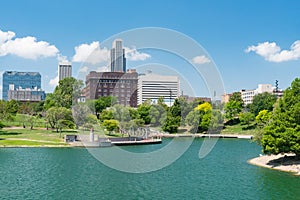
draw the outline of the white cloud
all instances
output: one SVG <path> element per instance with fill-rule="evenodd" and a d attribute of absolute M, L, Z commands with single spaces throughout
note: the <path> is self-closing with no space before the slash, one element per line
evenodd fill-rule
<path fill-rule="evenodd" d="M 126 56 L 125 54 L 126 59 L 130 60 L 131 61 L 143 61 L 151 57 L 152 56 L 146 53 L 144 53 L 138 52 L 136 48 L 132 48 L 124 47 Z"/>
<path fill-rule="evenodd" d="M 4 32 L 0 30 L 0 45 L 4 43 L 9 40 L 10 40 L 15 37 L 15 33 L 10 31 L 6 32 Z"/>
<path fill-rule="evenodd" d="M 98 72 L 109 72 L 110 71 L 108 66 L 101 66 L 103 67 L 99 67 L 95 70 Z"/>
<path fill-rule="evenodd" d="M 11 32 L 12 31 L 4 32 L 0 30 L 0 56 L 5 56 L 10 54 L 13 55 L 28 59 L 36 59 L 40 57 L 50 57 L 55 56 L 57 55 L 59 51 L 54 45 L 50 45 L 48 42 L 42 41 L 37 41 L 36 37 L 29 36 L 21 38 L 17 38 L 13 39 L 15 37 L 15 33 Z"/>
<path fill-rule="evenodd" d="M 55 78 L 51 79 L 50 78 L 49 85 L 54 87 L 58 85 L 59 79 L 58 74 Z"/>
<path fill-rule="evenodd" d="M 80 68 L 79 72 L 83 72 L 83 73 L 87 72 L 89 68 L 87 66 L 83 66 L 85 67 Z"/>
<path fill-rule="evenodd" d="M 103 62 L 107 62 L 109 58 L 109 50 L 106 48 L 100 48 L 100 44 L 97 40 L 97 42 L 93 42 L 90 44 L 82 44 L 78 46 L 75 47 L 75 54 L 73 57 L 72 61 L 75 62 L 84 62 L 88 63 L 95 64 Z"/>
<path fill-rule="evenodd" d="M 197 56 L 192 59 L 192 62 L 195 64 L 201 64 L 210 63 L 211 62 L 209 58 L 208 58 L 204 55 L 200 55 L 202 56 Z"/>
<path fill-rule="evenodd" d="M 69 59 L 68 61 L 67 56 L 64 56 L 60 54 L 57 54 L 57 58 L 58 62 L 69 62 Z"/>
<path fill-rule="evenodd" d="M 248 47 L 248 48 L 244 51 L 248 53 L 252 51 L 261 56 L 266 60 L 272 62 L 277 62 L 277 63 L 286 61 L 297 60 L 300 58 L 300 40 L 296 40 L 291 46 L 289 50 L 281 50 L 281 48 L 274 42 L 269 43 L 271 42 L 258 43 L 258 45 L 253 45 Z"/>

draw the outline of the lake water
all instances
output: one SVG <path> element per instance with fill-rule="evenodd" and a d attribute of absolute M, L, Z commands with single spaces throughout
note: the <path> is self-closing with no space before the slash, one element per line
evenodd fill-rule
<path fill-rule="evenodd" d="M 176 161 L 171 165 L 157 171 L 139 174 L 121 172 L 107 167 L 97 160 L 84 148 L 0 148 L 0 199 L 300 199 L 300 178 L 287 173 L 258 167 L 247 164 L 247 160 L 257 156 L 261 150 L 259 146 L 247 140 L 231 139 L 219 139 L 212 151 L 204 159 L 199 159 L 198 154 L 203 139 L 195 139 L 189 149 Z M 160 145 L 133 146 L 123 147 L 126 151 L 143 152 L 160 148 L 171 140 L 167 139 Z"/>

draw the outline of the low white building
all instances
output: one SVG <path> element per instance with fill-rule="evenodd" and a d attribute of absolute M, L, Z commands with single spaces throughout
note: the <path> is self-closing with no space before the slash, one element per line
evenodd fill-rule
<path fill-rule="evenodd" d="M 258 94 L 264 93 L 265 92 L 269 93 L 273 93 L 274 89 L 271 84 L 259 84 L 257 89 L 253 90 L 241 90 L 241 96 L 245 105 L 250 104 L 253 102 L 253 97 Z"/>
<path fill-rule="evenodd" d="M 137 98 L 138 105 L 142 104 L 145 101 L 150 99 L 153 103 L 156 103 L 159 98 L 162 97 L 164 98 L 164 102 L 169 106 L 173 104 L 175 99 L 179 97 L 180 93 L 180 82 L 179 77 L 175 76 L 166 76 L 155 74 L 149 71 L 148 73 L 144 74 L 140 74 L 138 78 L 138 93 Z"/>

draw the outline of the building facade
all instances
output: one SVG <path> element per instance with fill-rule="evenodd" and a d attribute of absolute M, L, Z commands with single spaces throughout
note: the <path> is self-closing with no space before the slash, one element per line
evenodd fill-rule
<path fill-rule="evenodd" d="M 125 53 L 125 49 L 123 49 L 123 42 L 121 39 L 117 39 L 115 40 L 114 40 L 111 51 L 110 52 L 110 60 L 111 72 L 126 72 L 126 62 Z"/>
<path fill-rule="evenodd" d="M 58 73 L 59 81 L 63 79 L 68 77 L 72 77 L 72 66 L 70 62 L 60 62 L 58 66 Z"/>
<path fill-rule="evenodd" d="M 162 97 L 164 98 L 164 102 L 169 106 L 170 106 L 174 103 L 175 99 L 179 97 L 180 95 L 180 82 L 178 77 L 176 76 L 164 76 L 156 74 L 151 73 L 153 72 L 149 72 L 146 74 L 140 74 L 138 78 L 138 105 L 142 104 L 143 102 L 147 100 L 151 100 L 152 102 L 156 103 L 159 98 Z"/>
<path fill-rule="evenodd" d="M 33 102 L 37 102 L 45 99 L 46 96 L 44 91 L 36 88 L 32 89 L 27 88 L 27 89 L 18 88 L 15 90 L 9 90 L 8 93 L 8 100 L 26 101 Z"/>
<path fill-rule="evenodd" d="M 8 95 L 9 91 L 20 90 L 24 89 L 31 90 L 41 90 L 41 77 L 40 73 L 36 72 L 23 72 L 9 71 L 5 71 L 3 74 L 2 97 L 3 100 L 8 100 Z"/>
<path fill-rule="evenodd" d="M 224 104 L 229 102 L 230 98 L 232 95 L 233 94 L 223 94 L 221 98 L 221 103 L 225 103 Z"/>
<path fill-rule="evenodd" d="M 253 101 L 253 97 L 258 94 L 265 93 L 263 92 L 272 93 L 274 92 L 274 86 L 273 88 L 271 84 L 259 84 L 257 89 L 253 90 L 241 90 L 241 96 L 245 105 L 251 104 Z"/>
<path fill-rule="evenodd" d="M 138 75 L 135 70 L 127 70 L 127 73 L 119 72 L 99 72 L 91 71 L 86 77 L 86 82 L 85 95 L 86 99 L 97 99 L 104 96 L 113 96 L 117 98 L 117 103 L 126 106 L 137 107 L 137 91 Z"/>

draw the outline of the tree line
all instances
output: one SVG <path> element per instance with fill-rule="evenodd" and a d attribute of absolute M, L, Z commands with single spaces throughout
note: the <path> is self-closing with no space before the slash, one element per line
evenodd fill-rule
<path fill-rule="evenodd" d="M 13 121 L 17 115 L 21 115 L 21 119 L 33 128 L 35 120 L 43 119 L 47 127 L 55 129 L 58 131 L 64 128 L 91 128 L 96 124 L 105 128 L 109 131 L 115 131 L 123 133 L 127 133 L 132 130 L 145 126 L 160 127 L 162 131 L 173 133 L 177 133 L 180 126 L 186 128 L 189 132 L 196 133 L 218 133 L 225 127 L 237 124 L 243 125 L 245 129 L 252 129 L 255 133 L 255 140 L 261 144 L 265 153 L 293 152 L 300 155 L 300 79 L 296 78 L 292 83 L 290 87 L 286 89 L 282 98 L 277 98 L 274 94 L 264 93 L 254 96 L 252 104 L 245 105 L 239 92 L 233 93 L 228 102 L 224 105 L 207 102 L 197 99 L 189 103 L 184 97 L 180 97 L 175 100 L 172 106 L 168 107 L 164 102 L 163 97 L 159 98 L 157 103 L 153 104 L 150 100 L 144 102 L 136 108 L 128 107 L 117 104 L 117 98 L 110 96 L 104 97 L 94 100 L 88 100 L 85 102 L 77 102 L 83 87 L 83 82 L 72 77 L 61 80 L 53 93 L 47 95 L 45 101 L 34 103 L 21 103 L 14 100 L 8 101 L 0 101 L 0 128 L 4 126 L 6 121 Z"/>

